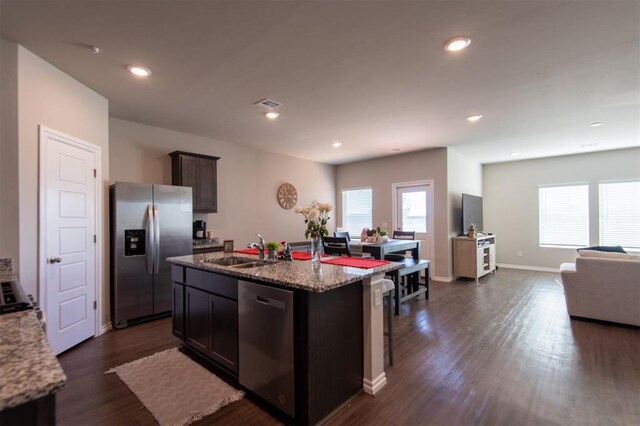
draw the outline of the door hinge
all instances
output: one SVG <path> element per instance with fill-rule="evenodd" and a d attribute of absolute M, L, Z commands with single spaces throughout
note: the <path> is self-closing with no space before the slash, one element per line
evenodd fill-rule
<path fill-rule="evenodd" d="M 93 169 L 93 174 L 95 179 L 97 176 L 97 169 Z"/>
<path fill-rule="evenodd" d="M 96 310 L 97 310 L 97 301 L 93 301 L 93 309 Z"/>
<path fill-rule="evenodd" d="M 95 233 L 93 236 L 93 240 L 94 244 L 97 243 L 97 237 Z"/>

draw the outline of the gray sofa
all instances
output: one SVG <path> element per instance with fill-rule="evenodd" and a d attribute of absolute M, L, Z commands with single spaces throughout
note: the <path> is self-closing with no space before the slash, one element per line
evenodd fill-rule
<path fill-rule="evenodd" d="M 583 250 L 576 259 L 575 264 L 565 263 L 561 265 L 560 270 L 564 290 L 567 309 L 570 316 L 575 317 L 587 318 L 640 326 L 640 255 L 620 253 L 611 253 Z"/>

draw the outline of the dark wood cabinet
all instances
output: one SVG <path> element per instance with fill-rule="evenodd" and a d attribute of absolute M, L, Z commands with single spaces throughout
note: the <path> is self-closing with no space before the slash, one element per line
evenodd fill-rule
<path fill-rule="evenodd" d="M 209 352 L 210 329 L 209 316 L 209 293 L 191 287 L 187 287 L 185 293 L 185 342 L 195 349 L 205 353 Z"/>
<path fill-rule="evenodd" d="M 176 306 L 180 291 L 175 287 L 183 287 L 179 284 L 174 282 L 174 334 L 186 344 L 234 373 L 238 373 L 238 314 L 237 291 L 237 279 L 222 275 L 187 268 L 185 275 L 184 298 L 184 309 L 182 315 L 184 332 L 182 336 L 176 335 L 176 328 L 180 328 L 180 322 L 176 319 L 178 315 Z"/>
<path fill-rule="evenodd" d="M 172 285 L 173 314 L 172 317 L 172 331 L 173 335 L 183 340 L 184 332 L 184 298 L 185 286 L 179 283 L 173 282 Z"/>
<path fill-rule="evenodd" d="M 210 328 L 209 353 L 212 358 L 220 363 L 233 372 L 238 372 L 238 320 L 237 316 L 238 306 L 237 302 L 211 294 L 209 297 L 209 322 Z"/>
<path fill-rule="evenodd" d="M 217 161 L 220 157 L 209 156 L 179 151 L 175 151 L 169 154 L 172 159 L 172 185 L 187 186 L 193 188 L 193 212 L 217 212 Z"/>

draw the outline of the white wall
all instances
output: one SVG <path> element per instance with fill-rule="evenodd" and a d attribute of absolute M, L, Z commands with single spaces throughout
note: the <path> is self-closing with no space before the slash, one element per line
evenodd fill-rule
<path fill-rule="evenodd" d="M 447 156 L 447 148 L 429 150 L 341 165 L 337 166 L 336 183 L 336 188 L 338 208 L 336 214 L 338 226 L 341 226 L 341 191 L 345 189 L 363 187 L 373 187 L 373 226 L 379 226 L 386 221 L 390 228 L 392 223 L 392 184 L 396 183 L 434 179 L 434 221 L 435 235 L 434 242 L 435 254 L 433 258 L 435 275 L 439 277 L 447 277 L 451 276 L 450 261 L 450 251 L 448 247 L 447 157 Z"/>
<path fill-rule="evenodd" d="M 169 153 L 178 150 L 221 157 L 218 161 L 218 213 L 206 214 L 195 214 L 195 218 L 207 220 L 207 229 L 213 231 L 214 235 L 222 239 L 234 239 L 236 247 L 246 246 L 248 242 L 256 240 L 254 233 L 259 232 L 268 240 L 303 241 L 305 228 L 302 216 L 281 208 L 277 202 L 276 195 L 277 188 L 284 182 L 292 183 L 298 190 L 298 205 L 306 204 L 315 199 L 335 203 L 335 167 L 263 151 L 240 145 L 140 124 L 111 117 L 110 121 L 111 165 L 110 176 L 112 181 L 171 184 L 171 169 Z M 332 233 L 336 225 L 333 216 L 329 224 Z"/>
<path fill-rule="evenodd" d="M 483 180 L 482 171 L 482 165 L 478 162 L 457 152 L 454 149 L 448 148 L 447 162 L 449 217 L 449 253 L 453 252 L 452 246 L 453 238 L 461 234 L 462 197 L 462 193 L 480 196 L 482 196 L 482 184 Z"/>
<path fill-rule="evenodd" d="M 22 285 L 27 293 L 37 294 L 38 272 L 38 153 L 39 125 L 46 126 L 101 147 L 102 162 L 101 166 L 105 189 L 109 173 L 108 100 L 22 47 L 18 46 L 17 56 L 18 84 L 18 121 L 19 161 L 18 165 L 19 195 L 19 266 L 19 277 Z M 108 214 L 107 191 L 103 191 L 104 213 L 103 228 L 97 238 L 103 242 L 104 265 L 103 270 L 103 325 L 107 320 L 109 310 L 108 289 L 109 285 L 108 274 Z"/>
<path fill-rule="evenodd" d="M 0 257 L 14 257 L 14 269 L 19 269 L 19 203 L 18 178 L 18 125 L 17 60 L 18 44 L 0 40 L 0 106 L 1 110 L 0 127 Z"/>
<path fill-rule="evenodd" d="M 640 148 L 628 149 L 514 162 L 484 165 L 483 169 L 484 177 L 484 229 L 493 232 L 496 236 L 497 262 L 500 264 L 557 269 L 561 263 L 574 261 L 576 254 L 575 249 L 538 247 L 538 189 L 539 185 L 582 183 L 589 183 L 591 200 L 590 207 L 590 218 L 597 218 L 597 203 L 593 201 L 597 194 L 598 182 L 631 179 L 640 179 Z M 597 227 L 591 227 L 591 244 L 597 243 Z M 516 251 L 522 251 L 523 257 L 516 256 Z"/>

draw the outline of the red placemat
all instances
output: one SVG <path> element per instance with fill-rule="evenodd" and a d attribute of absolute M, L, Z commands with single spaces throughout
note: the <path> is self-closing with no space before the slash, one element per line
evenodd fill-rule
<path fill-rule="evenodd" d="M 371 259 L 367 259 L 352 257 L 338 257 L 333 259 L 327 260 L 323 260 L 322 263 L 332 264 L 336 265 L 354 267 L 368 269 L 374 268 L 388 264 L 391 262 L 384 260 Z"/>
<path fill-rule="evenodd" d="M 245 249 L 241 249 L 235 250 L 233 251 L 237 253 L 250 254 L 257 255 L 259 254 L 259 250 L 256 248 L 249 248 Z M 264 251 L 267 252 L 267 250 Z"/>
<path fill-rule="evenodd" d="M 234 250 L 234 252 L 239 253 L 247 254 L 258 255 L 259 254 L 259 250 L 256 248 L 249 248 L 245 249 L 242 249 Z M 265 253 L 269 253 L 269 249 L 265 249 Z"/>

